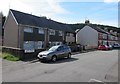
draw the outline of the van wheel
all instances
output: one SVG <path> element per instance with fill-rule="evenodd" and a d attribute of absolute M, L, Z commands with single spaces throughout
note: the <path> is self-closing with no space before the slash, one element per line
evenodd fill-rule
<path fill-rule="evenodd" d="M 71 54 L 69 52 L 67 58 L 71 58 Z"/>
<path fill-rule="evenodd" d="M 52 57 L 51 61 L 56 62 L 57 61 L 57 57 L 56 56 L 52 56 Z"/>

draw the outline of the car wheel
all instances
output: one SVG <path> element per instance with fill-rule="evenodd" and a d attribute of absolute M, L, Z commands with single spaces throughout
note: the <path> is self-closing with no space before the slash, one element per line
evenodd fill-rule
<path fill-rule="evenodd" d="M 56 56 L 52 56 L 52 57 L 51 61 L 56 62 L 57 58 Z"/>
<path fill-rule="evenodd" d="M 69 52 L 67 58 L 71 58 L 71 54 Z"/>

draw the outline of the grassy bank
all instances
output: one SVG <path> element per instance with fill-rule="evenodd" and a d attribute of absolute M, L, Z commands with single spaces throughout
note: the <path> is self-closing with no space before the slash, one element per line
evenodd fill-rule
<path fill-rule="evenodd" d="M 7 60 L 12 61 L 19 61 L 19 58 L 18 57 L 8 53 L 0 53 L 0 57 Z"/>

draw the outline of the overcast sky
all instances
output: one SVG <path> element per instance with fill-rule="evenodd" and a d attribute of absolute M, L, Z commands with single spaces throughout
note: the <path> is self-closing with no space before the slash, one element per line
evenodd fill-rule
<path fill-rule="evenodd" d="M 89 19 L 91 23 L 101 24 L 114 26 L 118 26 L 118 0 L 0 0 L 0 11 L 2 11 L 4 15 L 6 15 L 7 17 L 9 9 L 12 9 L 27 13 L 32 14 L 38 16 L 45 16 L 59 22 L 66 23 L 73 23 L 71 24 L 78 23 L 84 23 L 85 21 L 85 19 Z"/>

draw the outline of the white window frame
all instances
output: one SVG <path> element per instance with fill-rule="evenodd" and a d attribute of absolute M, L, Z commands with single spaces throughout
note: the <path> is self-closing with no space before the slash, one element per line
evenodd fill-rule
<path fill-rule="evenodd" d="M 34 41 L 24 41 L 23 47 L 25 51 L 25 53 L 35 52 L 33 51 L 35 51 L 34 46 Z"/>
<path fill-rule="evenodd" d="M 107 35 L 105 34 L 101 35 L 103 36 L 103 39 L 107 39 Z"/>
<path fill-rule="evenodd" d="M 57 46 L 58 44 L 61 45 L 62 45 L 62 42 L 55 42 Z"/>
<path fill-rule="evenodd" d="M 67 33 L 66 36 L 70 36 L 70 33 Z"/>
<path fill-rule="evenodd" d="M 55 35 L 55 30 L 51 29 L 49 29 L 49 35 Z"/>
<path fill-rule="evenodd" d="M 118 40 L 118 37 L 115 37 L 115 40 Z"/>
<path fill-rule="evenodd" d="M 44 42 L 42 41 L 36 41 L 35 44 L 35 49 L 43 49 L 44 47 Z"/>
<path fill-rule="evenodd" d="M 71 35 L 69 36 L 74 37 L 74 34 L 72 33 L 69 34 Z"/>
<path fill-rule="evenodd" d="M 61 31 L 59 31 L 59 36 L 63 36 L 63 32 Z"/>
<path fill-rule="evenodd" d="M 45 32 L 43 28 L 38 28 L 38 33 L 40 34 L 44 34 Z"/>
<path fill-rule="evenodd" d="M 50 46 L 50 47 L 55 46 L 59 44 L 60 45 L 62 45 L 62 42 L 49 42 Z"/>
<path fill-rule="evenodd" d="M 24 32 L 33 33 L 33 28 L 31 27 L 24 27 Z"/>

